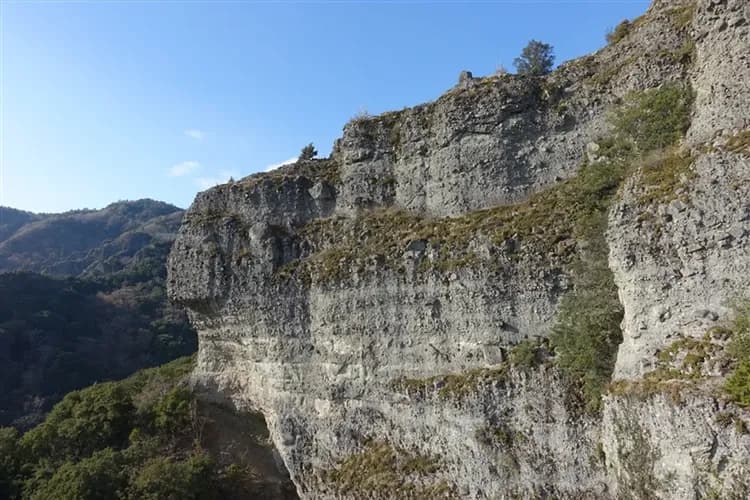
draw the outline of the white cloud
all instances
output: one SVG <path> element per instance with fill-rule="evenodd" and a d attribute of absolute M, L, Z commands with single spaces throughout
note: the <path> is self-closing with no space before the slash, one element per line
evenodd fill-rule
<path fill-rule="evenodd" d="M 217 175 L 208 177 L 199 177 L 193 180 L 197 186 L 202 189 L 208 189 L 217 185 L 225 183 L 231 178 L 237 179 L 241 176 L 237 172 L 233 171 L 227 171 L 225 170 L 218 173 Z"/>
<path fill-rule="evenodd" d="M 201 141 L 204 139 L 205 135 L 206 134 L 202 131 L 197 129 L 188 129 L 183 133 L 187 136 L 197 141 Z"/>
<path fill-rule="evenodd" d="M 281 162 L 269 165 L 265 167 L 263 171 L 266 172 L 270 172 L 268 171 L 274 170 L 282 166 L 290 164 L 296 162 L 298 158 L 297 157 L 293 157 L 288 159 Z"/>
<path fill-rule="evenodd" d="M 200 168 L 200 163 L 193 161 L 186 161 L 181 163 L 174 165 L 169 169 L 169 175 L 175 177 L 179 177 L 187 175 L 191 173 Z"/>

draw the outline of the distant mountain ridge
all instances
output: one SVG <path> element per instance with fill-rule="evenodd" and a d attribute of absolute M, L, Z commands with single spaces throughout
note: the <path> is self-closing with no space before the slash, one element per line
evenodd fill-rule
<path fill-rule="evenodd" d="M 22 226 L 38 219 L 44 215 L 41 215 L 4 206 L 0 206 L 0 240 L 4 240 L 12 235 Z"/>
<path fill-rule="evenodd" d="M 141 249 L 150 244 L 172 243 L 184 211 L 177 207 L 163 202 L 147 199 L 115 202 L 100 210 L 79 210 L 56 214 L 37 214 L 0 206 L 0 272 L 24 270 L 58 276 L 95 276 L 119 270 L 128 265 Z"/>

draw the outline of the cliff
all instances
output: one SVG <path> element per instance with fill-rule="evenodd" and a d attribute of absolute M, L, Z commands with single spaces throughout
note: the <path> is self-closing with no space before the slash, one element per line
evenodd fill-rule
<path fill-rule="evenodd" d="M 750 5 L 740 0 L 656 1 L 644 16 L 619 27 L 607 48 L 563 65 L 547 77 L 499 76 L 466 80 L 432 103 L 348 122 L 330 158 L 303 162 L 201 192 L 186 214 L 168 262 L 169 297 L 188 307 L 200 344 L 194 382 L 210 397 L 263 413 L 276 447 L 302 498 L 651 498 L 746 497 L 750 486 L 750 416 L 743 390 L 748 291 L 750 268 Z"/>

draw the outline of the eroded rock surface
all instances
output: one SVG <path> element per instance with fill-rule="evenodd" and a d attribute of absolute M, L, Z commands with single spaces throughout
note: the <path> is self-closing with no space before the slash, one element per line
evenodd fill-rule
<path fill-rule="evenodd" d="M 467 80 L 432 103 L 374 117 L 360 117 L 347 124 L 330 158 L 303 162 L 201 192 L 187 214 L 169 261 L 170 297 L 189 306 L 201 337 L 196 382 L 266 416 L 272 438 L 302 498 L 494 498 L 533 497 L 578 498 L 696 498 L 712 494 L 741 498 L 750 480 L 742 464 L 750 461 L 749 412 L 727 400 L 720 390 L 721 367 L 710 377 L 692 380 L 684 398 L 666 398 L 662 384 L 643 385 L 676 339 L 697 338 L 733 319 L 732 301 L 745 298 L 750 284 L 750 150 L 745 142 L 748 120 L 748 10 L 744 1 L 657 1 L 645 16 L 632 22 L 624 37 L 590 56 L 567 63 L 545 78 L 502 76 Z M 678 83 L 696 90 L 689 129 L 670 175 L 653 174 L 633 162 L 618 193 L 616 182 L 589 195 L 613 197 L 603 244 L 623 310 L 622 341 L 612 368 L 615 382 L 596 412 L 584 404 L 576 381 L 559 369 L 549 337 L 559 320 L 560 304 L 573 289 L 587 255 L 598 251 L 584 223 L 590 202 L 574 196 L 584 162 L 593 178 L 612 132 L 608 113 L 632 92 Z M 678 153 L 662 151 L 669 162 Z"/>

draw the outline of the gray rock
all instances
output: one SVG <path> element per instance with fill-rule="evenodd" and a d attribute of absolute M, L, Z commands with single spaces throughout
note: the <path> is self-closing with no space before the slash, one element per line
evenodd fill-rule
<path fill-rule="evenodd" d="M 329 472 L 369 449 L 367 443 L 388 443 L 397 454 L 440 458 L 429 478 L 401 478 L 428 498 L 425 488 L 443 486 L 465 498 L 697 498 L 711 492 L 728 497 L 749 487 L 750 436 L 717 422 L 718 411 L 734 412 L 742 422 L 747 415 L 709 392 L 690 394 L 682 404 L 659 395 L 641 397 L 610 394 L 599 418 L 577 410 L 568 385 L 552 365 L 528 371 L 501 365 L 519 341 L 549 337 L 561 299 L 571 286 L 566 265 L 557 254 L 547 255 L 515 242 L 496 248 L 479 235 L 461 241 L 481 262 L 475 265 L 424 266 L 445 257 L 429 236 L 431 218 L 470 214 L 475 224 L 485 222 L 483 208 L 517 203 L 570 177 L 608 132 L 607 113 L 626 93 L 688 78 L 698 92 L 687 142 L 694 150 L 693 176 L 666 201 L 644 208 L 637 175 L 625 183 L 608 216 L 609 262 L 625 312 L 614 374 L 617 383 L 635 383 L 658 363 L 656 355 L 681 337 L 700 338 L 715 320 L 731 317 L 730 303 L 750 289 L 750 247 L 743 239 L 750 229 L 750 163 L 745 155 L 702 147 L 723 131 L 749 127 L 747 23 L 716 30 L 712 19 L 730 19 L 746 10 L 741 2 L 698 1 L 691 26 L 677 27 L 674 8 L 689 6 L 690 1 L 657 0 L 631 36 L 588 57 L 566 63 L 547 77 L 471 78 L 430 104 L 348 122 L 329 159 L 315 161 L 217 187 L 199 194 L 187 214 L 168 264 L 170 297 L 188 306 L 201 339 L 194 382 L 229 397 L 236 406 L 257 409 L 265 414 L 272 438 L 302 498 L 357 498 L 331 484 Z M 658 55 L 681 50 L 695 30 L 696 66 Z M 295 268 L 320 258 L 331 274 L 295 274 Z M 586 250 L 572 239 L 553 243 L 555 248 Z M 396 242 L 383 237 L 391 220 L 398 222 Z M 367 245 L 376 249 L 353 262 L 350 256 Z M 369 498 L 410 496 L 391 490 L 385 495 L 372 491 Z M 743 243 L 717 244 L 728 233 Z M 350 253 L 337 251 L 345 240 L 351 242 Z M 422 234 L 409 232 L 417 217 Z M 321 228 L 341 228 L 333 237 Z"/>
<path fill-rule="evenodd" d="M 474 77 L 473 78 L 472 72 L 464 70 L 459 74 L 458 85 L 461 86 L 466 86 L 471 83 Z"/>

